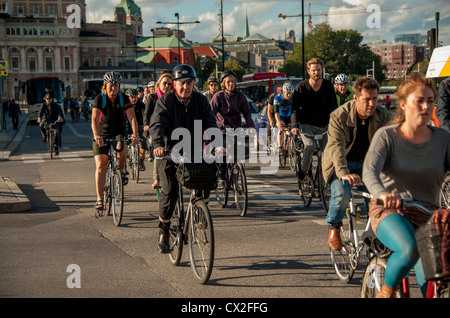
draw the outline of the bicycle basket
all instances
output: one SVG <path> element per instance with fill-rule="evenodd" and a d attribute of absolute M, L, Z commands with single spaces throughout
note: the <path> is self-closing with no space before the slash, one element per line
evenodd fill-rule
<path fill-rule="evenodd" d="M 180 163 L 177 168 L 176 177 L 182 186 L 188 189 L 203 190 L 214 190 L 217 186 L 219 170 L 215 163 L 210 164 L 203 161 L 202 163 Z"/>
<path fill-rule="evenodd" d="M 417 230 L 415 234 L 420 256 L 421 256 L 424 273 L 427 280 L 432 280 L 444 278 L 450 276 L 450 251 L 448 233 L 446 234 L 441 231 L 444 227 L 440 225 L 439 221 L 435 224 L 435 218 L 431 217 L 429 221 L 421 225 Z"/>

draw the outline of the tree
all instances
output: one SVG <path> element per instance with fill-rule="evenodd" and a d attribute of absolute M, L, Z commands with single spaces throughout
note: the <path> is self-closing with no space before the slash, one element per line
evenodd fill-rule
<path fill-rule="evenodd" d="M 383 69 L 385 68 L 381 63 L 381 58 L 377 55 L 373 53 L 367 45 L 362 43 L 363 37 L 357 30 L 333 30 L 326 22 L 315 26 L 311 32 L 305 36 L 305 62 L 314 57 L 320 57 L 324 62 L 325 72 L 330 74 L 331 76 L 335 76 L 340 73 L 365 75 L 367 70 L 372 68 L 372 62 L 375 62 L 375 78 L 381 83 L 384 79 Z M 301 72 L 302 57 L 301 44 L 296 44 L 292 55 L 286 64 L 281 70 L 289 76 L 298 76 Z"/>
<path fill-rule="evenodd" d="M 237 82 L 243 81 L 242 80 L 242 78 L 245 73 L 245 71 L 243 67 L 242 67 L 237 59 L 233 58 L 228 58 L 225 63 L 225 69 L 233 71 L 236 74 L 237 78 Z"/>

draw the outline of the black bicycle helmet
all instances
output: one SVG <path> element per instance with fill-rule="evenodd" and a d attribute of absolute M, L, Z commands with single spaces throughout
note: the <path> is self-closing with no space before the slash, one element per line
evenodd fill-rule
<path fill-rule="evenodd" d="M 224 79 L 229 76 L 232 76 L 237 79 L 237 77 L 235 73 L 233 71 L 229 70 L 226 70 L 222 72 L 220 78 L 220 82 L 223 83 Z"/>
<path fill-rule="evenodd" d="M 116 72 L 107 72 L 104 76 L 103 81 L 110 84 L 119 84 L 122 82 L 122 78 L 120 74 Z"/>
<path fill-rule="evenodd" d="M 209 84 L 212 82 L 220 83 L 219 82 L 219 81 L 216 77 L 212 76 L 213 77 L 209 77 L 207 81 L 208 85 Z"/>
<path fill-rule="evenodd" d="M 138 91 L 135 89 L 128 89 L 125 91 L 125 95 L 130 97 L 133 96 L 138 96 Z"/>
<path fill-rule="evenodd" d="M 136 88 L 137 92 L 144 92 L 144 88 L 140 86 Z"/>
<path fill-rule="evenodd" d="M 195 70 L 189 65 L 185 64 L 181 64 L 177 66 L 172 70 L 172 77 L 174 81 L 184 81 L 190 79 L 194 79 L 194 81 L 197 77 L 196 76 Z"/>

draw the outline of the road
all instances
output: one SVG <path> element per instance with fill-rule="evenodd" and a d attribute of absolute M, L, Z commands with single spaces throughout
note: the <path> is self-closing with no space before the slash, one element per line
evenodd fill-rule
<path fill-rule="evenodd" d="M 124 216 L 120 227 L 114 226 L 111 217 L 94 218 L 95 191 L 94 176 L 95 167 L 91 147 L 90 123 L 68 123 L 63 126 L 63 145 L 59 156 L 51 161 L 42 140 L 37 126 L 28 126 L 25 137 L 18 150 L 9 160 L 0 164 L 0 175 L 13 178 L 32 203 L 32 209 L 25 212 L 0 214 L 0 247 L 2 258 L 0 266 L 0 297 L 58 297 L 153 298 L 264 299 L 359 298 L 363 267 L 359 266 L 351 283 L 343 284 L 337 279 L 331 263 L 327 241 L 328 230 L 325 221 L 325 214 L 319 201 L 315 199 L 309 208 L 300 208 L 294 174 L 288 168 L 280 169 L 275 175 L 262 175 L 258 164 L 246 164 L 249 187 L 249 209 L 246 217 L 238 217 L 233 204 L 224 209 L 217 207 L 214 194 L 210 202 L 214 223 L 216 246 L 214 269 L 208 285 L 200 285 L 195 282 L 190 266 L 187 248 L 179 267 L 171 266 L 167 255 L 159 254 L 156 247 L 158 236 L 158 212 L 156 195 L 152 188 L 152 164 L 146 161 L 147 170 L 143 172 L 139 184 L 131 180 L 125 188 Z"/>

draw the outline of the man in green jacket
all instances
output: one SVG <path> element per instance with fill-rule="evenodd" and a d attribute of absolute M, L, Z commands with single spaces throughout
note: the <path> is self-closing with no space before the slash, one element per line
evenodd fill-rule
<path fill-rule="evenodd" d="M 353 100 L 353 91 L 351 86 L 349 86 L 349 77 L 345 74 L 341 74 L 337 75 L 334 82 L 335 84 L 335 91 L 337 102 L 338 107 L 344 104 L 349 101 Z"/>
<path fill-rule="evenodd" d="M 329 226 L 329 235 L 328 242 L 332 250 L 339 250 L 343 247 L 340 235 L 340 227 L 351 196 L 351 185 L 361 185 L 362 168 L 365 156 L 371 140 L 377 129 L 387 124 L 390 119 L 390 114 L 386 109 L 377 106 L 379 85 L 375 79 L 363 77 L 356 81 L 353 87 L 354 99 L 346 103 L 331 113 L 328 131 L 328 142 L 324 150 L 322 165 L 324 179 L 330 184 L 332 194 L 329 204 L 329 209 L 327 217 L 327 222 Z"/>

